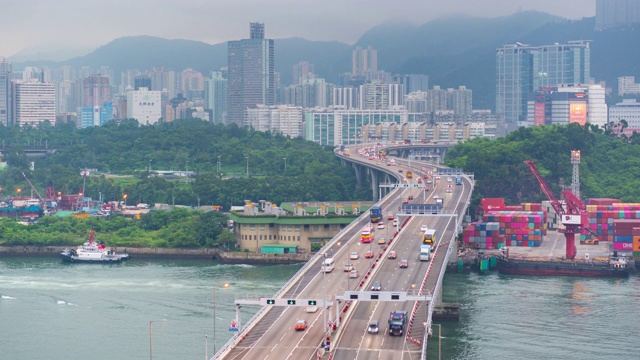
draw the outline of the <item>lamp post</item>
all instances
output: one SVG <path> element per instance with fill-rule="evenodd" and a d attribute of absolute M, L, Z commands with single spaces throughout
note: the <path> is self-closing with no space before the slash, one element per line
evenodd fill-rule
<path fill-rule="evenodd" d="M 148 171 L 150 177 L 151 171 L 151 164 L 152 160 L 150 158 L 148 161 Z"/>
<path fill-rule="evenodd" d="M 188 165 L 189 161 L 187 159 L 186 164 L 186 170 L 185 183 L 189 184 L 189 178 Z"/>
<path fill-rule="evenodd" d="M 125 203 L 125 208 L 127 205 L 126 206 L 127 196 L 129 195 L 125 194 L 123 196 Z"/>
<path fill-rule="evenodd" d="M 149 336 L 150 354 L 150 360 L 152 360 L 152 327 L 153 323 L 159 321 L 165 322 L 168 320 L 164 319 L 160 319 L 162 320 L 152 320 L 150 321 L 149 330 Z"/>
<path fill-rule="evenodd" d="M 431 324 L 438 326 L 439 329 L 438 334 L 438 359 L 440 360 L 441 358 L 441 324 Z"/>
<path fill-rule="evenodd" d="M 218 173 L 222 172 L 221 171 L 221 156 L 219 155 L 218 154 L 217 170 Z"/>
<path fill-rule="evenodd" d="M 244 157 L 246 158 L 246 177 L 249 178 L 249 158 L 248 156 Z"/>
<path fill-rule="evenodd" d="M 284 163 L 284 172 L 286 173 L 287 162 L 286 161 L 286 157 L 283 157 Z"/>

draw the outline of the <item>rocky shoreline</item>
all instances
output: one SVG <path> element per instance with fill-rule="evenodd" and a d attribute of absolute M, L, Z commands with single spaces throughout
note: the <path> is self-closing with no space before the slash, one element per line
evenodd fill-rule
<path fill-rule="evenodd" d="M 247 252 L 226 252 L 213 248 L 187 249 L 163 248 L 135 248 L 111 247 L 116 253 L 125 252 L 131 255 L 131 259 L 203 259 L 218 260 L 224 263 L 263 264 L 287 264 L 302 263 L 307 261 L 311 258 L 313 254 L 258 254 Z M 9 256 L 28 256 L 57 257 L 62 250 L 70 247 L 66 246 L 30 246 L 0 246 L 0 257 Z"/>

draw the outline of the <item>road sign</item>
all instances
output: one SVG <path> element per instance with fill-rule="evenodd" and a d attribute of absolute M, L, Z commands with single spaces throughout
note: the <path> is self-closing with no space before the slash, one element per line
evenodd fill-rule
<path fill-rule="evenodd" d="M 287 303 L 287 305 L 294 305 L 296 304 L 296 300 L 288 300 Z"/>
<path fill-rule="evenodd" d="M 266 302 L 267 305 L 273 305 L 275 304 L 275 300 L 273 299 L 267 299 Z"/>
<path fill-rule="evenodd" d="M 229 328 L 229 331 L 232 332 L 237 332 L 240 330 L 237 328 Z"/>
<path fill-rule="evenodd" d="M 230 327 L 232 328 L 236 328 L 237 326 L 237 322 L 235 320 L 231 320 L 230 323 Z"/>
<path fill-rule="evenodd" d="M 317 301 L 315 300 L 309 300 L 308 303 L 308 305 L 313 306 L 317 305 Z"/>

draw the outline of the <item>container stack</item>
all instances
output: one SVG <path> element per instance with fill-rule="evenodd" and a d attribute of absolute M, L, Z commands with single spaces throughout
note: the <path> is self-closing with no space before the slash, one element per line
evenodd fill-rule
<path fill-rule="evenodd" d="M 540 246 L 543 239 L 543 234 L 546 230 L 545 213 L 541 211 L 508 211 L 503 211 L 491 212 L 483 216 L 483 221 L 474 223 L 463 230 L 463 240 L 468 247 L 483 249 L 498 249 L 504 246 L 518 246 L 535 247 Z"/>
<path fill-rule="evenodd" d="M 634 203 L 612 203 L 603 205 L 593 204 L 586 205 L 588 226 L 598 237 L 599 241 L 605 241 L 614 242 L 614 222 L 618 220 L 640 219 L 640 204 Z M 622 231 L 629 231 L 626 233 L 621 233 L 617 236 L 632 236 L 630 228 Z M 585 240 L 585 235 L 581 234 L 581 240 Z M 617 200 L 615 199 L 605 199 L 608 200 Z"/>
<path fill-rule="evenodd" d="M 633 236 L 633 252 L 634 258 L 639 258 L 640 256 L 640 227 L 635 227 L 637 228 L 633 228 L 632 232 Z"/>
<path fill-rule="evenodd" d="M 628 252 L 633 251 L 633 240 L 635 229 L 640 229 L 640 219 L 621 219 L 619 220 L 614 220 L 613 250 L 620 251 L 624 251 Z"/>

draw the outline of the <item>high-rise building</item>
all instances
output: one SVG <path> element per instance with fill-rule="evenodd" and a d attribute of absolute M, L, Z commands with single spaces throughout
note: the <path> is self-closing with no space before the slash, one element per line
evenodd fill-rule
<path fill-rule="evenodd" d="M 20 126 L 30 126 L 34 127 L 46 121 L 50 121 L 54 125 L 56 120 L 56 104 L 55 83 L 43 83 L 36 80 L 30 80 L 28 81 L 16 81 L 12 82 L 12 90 L 13 96 L 12 100 L 13 124 Z"/>
<path fill-rule="evenodd" d="M 627 94 L 637 95 L 640 94 L 640 83 L 635 83 L 635 76 L 623 76 L 618 78 L 618 95 L 623 96 Z"/>
<path fill-rule="evenodd" d="M 464 116 L 471 116 L 472 112 L 472 90 L 468 89 L 464 86 L 461 86 L 457 89 L 447 89 L 447 109 L 453 110 L 454 114 Z"/>
<path fill-rule="evenodd" d="M 540 46 L 532 46 L 519 43 L 506 45 L 496 50 L 496 114 L 504 114 L 506 123 L 524 123 L 527 118 L 527 102 L 536 89 L 564 84 L 588 84 L 590 79 L 590 50 L 589 41 L 571 41 L 566 44 L 559 44 Z"/>
<path fill-rule="evenodd" d="M 101 126 L 114 118 L 113 113 L 113 104 L 110 102 L 108 102 L 103 105 L 105 106 L 85 107 L 81 107 L 77 108 L 77 128 L 83 128 Z"/>
<path fill-rule="evenodd" d="M 89 77 L 82 79 L 82 98 L 81 107 L 89 107 L 100 106 L 105 103 L 111 101 L 111 91 L 109 78 L 96 74 Z"/>
<path fill-rule="evenodd" d="M 127 117 L 137 119 L 140 125 L 156 124 L 162 116 L 161 95 L 161 91 L 150 91 L 146 88 L 141 88 L 137 91 L 129 91 L 127 94 Z"/>
<path fill-rule="evenodd" d="M 595 30 L 602 30 L 608 28 L 620 26 L 626 26 L 637 23 L 640 23 L 640 0 L 596 0 L 596 19 Z"/>
<path fill-rule="evenodd" d="M 358 46 L 353 50 L 352 55 L 352 76 L 365 76 L 368 72 L 377 72 L 377 50 L 370 46 L 365 49 Z"/>
<path fill-rule="evenodd" d="M 12 99 L 11 94 L 12 88 L 11 83 L 12 63 L 4 58 L 0 58 L 0 124 L 7 126 L 12 124 L 11 112 L 12 114 L 11 105 Z"/>
<path fill-rule="evenodd" d="M 284 105 L 270 106 L 258 105 L 256 108 L 247 108 L 247 125 L 252 128 L 259 131 L 268 132 L 279 133 L 292 138 L 303 137 L 303 109 L 299 107 Z"/>
<path fill-rule="evenodd" d="M 581 125 L 588 123 L 603 127 L 607 122 L 607 106 L 605 100 L 605 89 L 599 84 L 591 85 L 564 85 L 537 89 L 531 100 L 528 101 L 528 113 L 527 125 L 544 125 L 577 123 Z"/>
<path fill-rule="evenodd" d="M 293 84 L 302 84 L 306 80 L 314 77 L 314 65 L 309 63 L 310 62 L 302 61 L 293 66 Z"/>
<path fill-rule="evenodd" d="M 227 118 L 229 123 L 244 125 L 245 109 L 255 107 L 259 104 L 270 105 L 275 104 L 274 44 L 273 39 L 264 39 L 264 23 L 250 23 L 250 30 L 251 38 L 228 42 L 228 97 Z"/>
<path fill-rule="evenodd" d="M 395 106 L 403 105 L 404 97 L 403 86 L 397 83 L 390 84 L 378 82 L 375 82 L 361 85 L 359 94 L 360 96 L 359 105 L 360 109 L 367 110 L 383 110 L 390 109 Z"/>
<path fill-rule="evenodd" d="M 205 104 L 206 108 L 212 110 L 212 122 L 216 124 L 226 124 L 227 102 L 228 102 L 227 91 L 227 79 L 223 78 L 223 71 L 213 71 L 211 74 L 211 78 L 206 80 L 205 85 L 205 98 L 206 102 Z"/>
<path fill-rule="evenodd" d="M 137 91 L 141 88 L 153 89 L 152 88 L 151 83 L 151 79 L 149 76 L 145 75 L 139 75 L 134 78 L 134 90 Z"/>
<path fill-rule="evenodd" d="M 618 103 L 610 108 L 609 113 L 608 122 L 613 122 L 615 125 L 623 120 L 627 121 L 627 128 L 623 130 L 627 136 L 631 136 L 634 131 L 640 133 L 640 102 L 637 102 L 636 99 L 623 99 L 621 103 Z"/>

